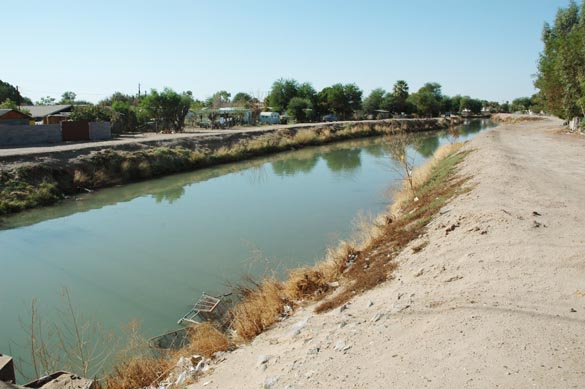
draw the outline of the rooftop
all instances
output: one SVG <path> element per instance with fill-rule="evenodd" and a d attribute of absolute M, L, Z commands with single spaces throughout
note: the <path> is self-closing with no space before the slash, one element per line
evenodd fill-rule
<path fill-rule="evenodd" d="M 70 110 L 72 107 L 72 105 L 38 105 L 34 106 L 21 106 L 21 109 L 30 111 L 30 116 L 34 118 L 43 118 L 47 116 L 56 114 L 61 112 Z"/>

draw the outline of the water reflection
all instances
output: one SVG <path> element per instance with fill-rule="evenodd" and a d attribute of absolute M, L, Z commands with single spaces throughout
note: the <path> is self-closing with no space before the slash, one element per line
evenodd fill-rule
<path fill-rule="evenodd" d="M 184 185 L 179 187 L 170 188 L 167 190 L 163 191 L 153 194 L 153 198 L 156 200 L 156 204 L 165 201 L 169 204 L 172 204 L 183 196 L 185 193 Z"/>
<path fill-rule="evenodd" d="M 423 157 L 428 158 L 432 156 L 435 151 L 439 146 L 440 143 L 438 134 L 435 136 L 429 136 L 415 139 L 412 145 L 416 151 L 422 155 Z"/>
<path fill-rule="evenodd" d="M 369 155 L 375 158 L 379 158 L 384 156 L 387 153 L 385 152 L 383 144 L 379 143 L 378 144 L 374 144 L 363 148 L 363 151 Z"/>
<path fill-rule="evenodd" d="M 360 156 L 361 152 L 361 149 L 355 148 L 350 149 L 340 150 L 336 150 L 326 153 L 322 154 L 322 158 L 326 161 L 326 165 L 331 171 L 336 172 L 351 173 L 357 170 L 361 165 L 361 160 Z"/>
<path fill-rule="evenodd" d="M 315 154 L 307 155 L 307 158 L 294 158 L 282 159 L 272 162 L 272 168 L 275 174 L 279 176 L 291 176 L 295 175 L 299 173 L 309 173 L 317 164 L 319 160 L 319 156 Z"/>

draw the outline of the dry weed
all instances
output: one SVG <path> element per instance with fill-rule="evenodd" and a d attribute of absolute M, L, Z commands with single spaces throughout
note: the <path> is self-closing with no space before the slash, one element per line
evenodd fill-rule
<path fill-rule="evenodd" d="M 238 338 L 245 341 L 249 341 L 276 322 L 284 312 L 285 305 L 290 304 L 284 293 L 282 283 L 276 279 L 270 278 L 262 281 L 257 289 L 249 291 L 242 299 L 241 301 L 231 312 L 233 318 L 232 327 L 235 331 Z"/>

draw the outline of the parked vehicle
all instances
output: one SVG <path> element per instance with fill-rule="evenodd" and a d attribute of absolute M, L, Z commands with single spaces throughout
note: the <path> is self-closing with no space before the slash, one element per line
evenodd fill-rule
<path fill-rule="evenodd" d="M 259 122 L 263 124 L 280 124 L 280 114 L 277 112 L 261 112 L 259 118 Z"/>
<path fill-rule="evenodd" d="M 322 121 L 327 122 L 331 122 L 340 120 L 338 118 L 335 114 L 327 114 L 322 117 Z"/>

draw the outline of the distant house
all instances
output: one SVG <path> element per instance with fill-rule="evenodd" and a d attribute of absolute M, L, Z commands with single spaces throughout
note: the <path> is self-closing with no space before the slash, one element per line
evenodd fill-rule
<path fill-rule="evenodd" d="M 0 109 L 0 125 L 29 125 L 31 118 L 31 116 L 19 111 L 12 109 Z"/>
<path fill-rule="evenodd" d="M 36 106 L 22 106 L 21 108 L 30 112 L 31 116 L 35 122 L 45 124 L 57 124 L 67 119 L 73 109 L 73 105 L 38 105 Z"/>
<path fill-rule="evenodd" d="M 280 124 L 280 116 L 278 112 L 261 112 L 259 118 L 260 123 L 271 124 Z"/>

